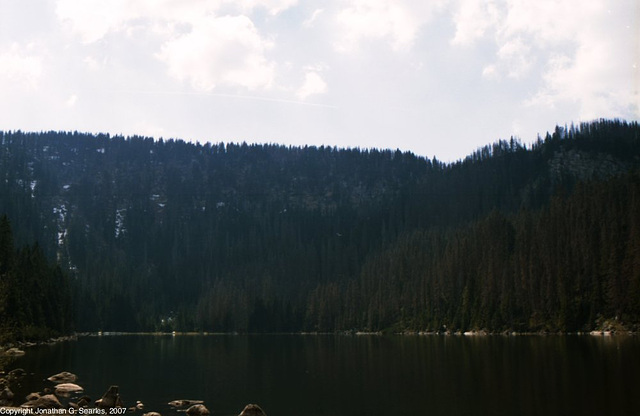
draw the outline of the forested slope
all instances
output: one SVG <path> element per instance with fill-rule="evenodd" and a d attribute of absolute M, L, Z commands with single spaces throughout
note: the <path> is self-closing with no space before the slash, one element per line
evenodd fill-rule
<path fill-rule="evenodd" d="M 59 132 L 0 132 L 0 213 L 8 214 L 19 246 L 37 241 L 47 257 L 60 263 L 72 279 L 78 329 L 127 330 L 286 331 L 315 330 L 448 329 L 586 330 L 609 318 L 632 325 L 639 323 L 638 297 L 639 243 L 638 174 L 640 147 L 638 124 L 605 120 L 556 130 L 528 148 L 513 139 L 479 149 L 464 160 L 450 164 L 397 151 L 235 144 L 200 145 L 171 140 Z"/>
<path fill-rule="evenodd" d="M 359 279 L 348 284 L 346 296 L 330 298 L 338 292 L 324 293 L 315 300 L 319 320 L 327 327 L 406 328 L 515 330 L 520 331 L 583 331 L 604 326 L 606 319 L 611 329 L 636 326 L 640 315 L 640 175 L 634 173 L 599 183 L 579 184 L 571 196 L 556 195 L 545 209 L 507 215 L 494 211 L 481 220 L 459 228 L 443 230 L 419 230 L 403 236 L 388 249 L 365 264 Z"/>
<path fill-rule="evenodd" d="M 0 346 L 9 341 L 22 340 L 38 340 L 69 333 L 74 327 L 74 314 L 72 307 L 71 287 L 68 278 L 58 265 L 49 264 L 38 244 L 15 248 L 11 224 L 6 216 L 0 216 Z"/>

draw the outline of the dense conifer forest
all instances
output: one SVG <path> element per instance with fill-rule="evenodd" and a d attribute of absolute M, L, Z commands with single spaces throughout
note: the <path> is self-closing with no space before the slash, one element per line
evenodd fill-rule
<path fill-rule="evenodd" d="M 640 321 L 640 141 L 638 124 L 611 119 L 557 128 L 528 147 L 516 139 L 493 143 L 452 164 L 401 151 L 237 144 L 192 144 L 185 141 L 61 132 L 0 132 L 0 214 L 3 214 L 0 261 L 0 313 L 16 332 L 32 325 L 63 331 L 71 329 L 115 331 L 158 330 L 268 332 L 298 331 L 393 330 L 587 331 L 605 325 L 636 330 Z"/>
<path fill-rule="evenodd" d="M 6 342 L 16 340 L 39 340 L 68 333 L 74 327 L 70 281 L 58 264 L 49 264 L 38 244 L 15 249 L 11 227 L 7 217 L 3 215 L 0 219 L 0 345 Z"/>

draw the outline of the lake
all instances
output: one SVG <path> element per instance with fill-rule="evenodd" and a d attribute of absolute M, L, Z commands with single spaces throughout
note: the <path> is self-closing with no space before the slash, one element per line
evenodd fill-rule
<path fill-rule="evenodd" d="M 145 404 L 145 411 L 159 411 L 164 416 L 179 415 L 166 404 L 175 399 L 202 399 L 214 416 L 237 415 L 247 403 L 258 403 L 269 416 L 284 416 L 523 415 L 640 415 L 640 338 L 633 336 L 476 336 L 276 335 L 123 335 L 81 337 L 76 341 L 28 348 L 25 355 L 9 363 L 6 369 L 21 367 L 30 373 L 14 391 L 20 398 L 51 383 L 42 380 L 62 370 L 78 374 L 78 382 L 93 400 L 100 398 L 110 385 L 118 385 L 125 406 L 133 406 L 138 399 Z"/>

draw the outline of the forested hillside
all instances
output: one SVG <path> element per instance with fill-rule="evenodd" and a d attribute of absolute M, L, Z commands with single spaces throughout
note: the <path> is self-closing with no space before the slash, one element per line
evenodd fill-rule
<path fill-rule="evenodd" d="M 49 264 L 38 244 L 25 246 L 18 249 L 14 247 L 13 235 L 10 223 L 6 216 L 0 216 L 0 345 L 9 341 L 25 339 L 37 340 L 68 333 L 74 327 L 70 281 L 59 266 Z"/>
<path fill-rule="evenodd" d="M 0 211 L 10 219 L 18 247 L 37 241 L 45 256 L 61 265 L 72 279 L 77 330 L 141 330 L 282 331 L 487 329 L 491 330 L 560 331 L 590 330 L 608 320 L 632 327 L 640 322 L 640 145 L 638 123 L 603 120 L 574 127 L 560 128 L 528 147 L 513 139 L 482 148 L 460 162 L 449 164 L 399 151 L 235 144 L 201 145 L 172 140 L 59 132 L 0 132 Z"/>

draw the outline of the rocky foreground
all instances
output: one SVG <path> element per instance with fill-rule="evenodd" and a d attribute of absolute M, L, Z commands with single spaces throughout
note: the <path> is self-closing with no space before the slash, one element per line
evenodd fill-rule
<path fill-rule="evenodd" d="M 23 399 L 16 397 L 12 391 L 11 386 L 18 383 L 27 373 L 22 369 L 18 368 L 10 371 L 8 373 L 0 372 L 0 415 L 49 415 L 53 414 L 76 415 L 122 415 L 126 413 L 144 412 L 144 404 L 138 400 L 133 407 L 125 407 L 119 393 L 119 386 L 110 386 L 100 399 L 93 401 L 90 397 L 83 395 L 84 389 L 76 383 L 77 379 L 76 375 L 66 371 L 50 376 L 47 380 L 55 384 L 53 388 L 47 387 L 40 392 L 34 392 L 28 395 Z M 182 399 L 172 401 L 168 403 L 172 408 L 185 413 L 189 416 L 206 416 L 211 413 L 202 400 L 188 400 Z M 238 416 L 267 416 L 257 404 L 247 404 Z M 141 416 L 162 416 L 159 412 L 149 411 Z M 14 349 L 13 354 L 19 355 L 21 351 Z"/>

